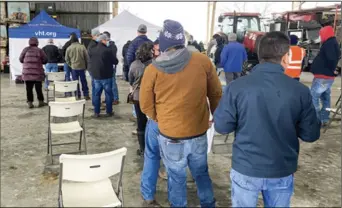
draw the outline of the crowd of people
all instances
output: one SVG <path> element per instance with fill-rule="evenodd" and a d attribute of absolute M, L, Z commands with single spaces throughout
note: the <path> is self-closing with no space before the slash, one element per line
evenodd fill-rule
<path fill-rule="evenodd" d="M 171 207 L 187 207 L 187 167 L 196 185 L 201 207 L 215 207 L 216 201 L 208 167 L 207 155 L 208 143 L 206 132 L 212 124 L 219 134 L 236 133 L 233 144 L 232 169 L 230 173 L 231 185 L 231 198 L 233 207 L 256 207 L 259 193 L 262 193 L 265 207 L 289 207 L 294 190 L 294 174 L 297 169 L 299 149 L 299 139 L 305 142 L 313 142 L 319 139 L 321 126 L 330 118 L 325 108 L 330 107 L 330 90 L 335 77 L 335 70 L 341 54 L 332 27 L 328 26 L 321 29 L 320 34 L 322 45 L 319 53 L 312 64 L 314 79 L 311 90 L 299 81 L 300 67 L 305 54 L 304 50 L 297 46 L 298 38 L 294 36 L 289 37 L 282 32 L 269 32 L 262 36 L 258 49 L 259 62 L 248 76 L 240 77 L 243 64 L 248 58 L 244 46 L 236 41 L 236 33 L 228 34 L 228 45 L 216 35 L 217 48 L 214 63 L 194 45 L 192 37 L 187 43 L 183 27 L 178 21 L 166 20 L 157 40 L 152 41 L 148 38 L 146 25 L 140 25 L 137 30 L 137 37 L 124 45 L 122 53 L 124 60 L 123 68 L 125 79 L 130 85 L 130 98 L 133 104 L 133 113 L 137 118 L 137 136 L 139 147 L 137 154 L 143 158 L 144 164 L 141 176 L 141 193 L 144 207 L 162 207 L 155 199 L 158 174 L 167 178 L 168 186 L 168 199 Z M 39 103 L 43 106 L 42 82 L 44 79 L 43 64 L 47 64 L 46 71 L 55 71 L 55 57 L 61 57 L 65 59 L 66 80 L 70 80 L 70 70 L 73 80 L 81 80 L 83 95 L 88 100 L 89 92 L 85 75 L 86 68 L 92 79 L 92 101 L 94 108 L 94 116 L 99 118 L 101 106 L 101 92 L 105 90 L 106 116 L 112 116 L 112 104 L 117 104 L 118 98 L 115 76 L 118 60 L 116 56 L 117 49 L 108 32 L 101 33 L 97 30 L 92 30 L 93 39 L 87 49 L 79 43 L 76 35 L 72 34 L 70 39 L 63 48 L 61 56 L 57 53 L 56 48 L 49 45 L 42 49 L 38 49 L 38 40 L 32 37 L 29 42 L 30 46 L 24 49 L 20 57 L 23 67 L 23 78 L 26 82 L 27 98 L 30 108 L 33 101 L 32 88 L 36 87 Z M 226 80 L 226 86 L 223 91 L 217 72 L 217 68 L 223 68 Z M 161 159 L 167 171 L 163 174 L 159 172 Z M 319 108 L 319 98 L 324 106 Z"/>

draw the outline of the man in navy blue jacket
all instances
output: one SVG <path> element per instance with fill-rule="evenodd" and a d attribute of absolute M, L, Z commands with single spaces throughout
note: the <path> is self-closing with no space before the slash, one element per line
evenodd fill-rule
<path fill-rule="evenodd" d="M 152 43 L 152 41 L 151 40 L 147 38 L 146 33 L 147 33 L 147 29 L 146 25 L 142 24 L 138 27 L 137 34 L 138 32 L 138 36 L 133 40 L 132 41 L 128 48 L 126 56 L 128 66 L 130 67 L 131 64 L 134 60 L 135 62 L 135 55 L 137 50 L 144 42 L 149 41 Z"/>
<path fill-rule="evenodd" d="M 134 39 L 132 41 L 129 46 L 125 56 L 127 65 L 129 70 L 131 64 L 135 61 L 136 57 L 136 52 L 137 50 L 144 42 L 149 41 L 152 43 L 152 41 L 151 40 L 147 38 L 146 33 L 147 33 L 147 29 L 146 25 L 142 24 L 140 25 L 139 26 L 137 32 L 138 36 Z M 135 112 L 134 105 L 132 105 L 132 111 L 133 117 L 137 118 L 136 117 L 136 113 Z M 136 131 L 133 131 L 132 134 L 136 134 Z"/>
<path fill-rule="evenodd" d="M 299 148 L 299 138 L 306 142 L 313 142 L 320 138 L 320 122 L 317 118 L 309 88 L 284 74 L 284 69 L 288 65 L 289 38 L 281 32 L 272 32 L 266 34 L 261 40 L 258 53 L 260 62 L 250 75 L 241 78 L 229 84 L 214 114 L 214 121 L 215 129 L 218 133 L 225 134 L 235 132 L 233 147 L 231 178 L 231 195 L 233 207 L 256 207 L 258 200 L 258 194 L 262 191 L 265 207 L 289 207 L 294 188 L 293 174 L 297 171 Z"/>
<path fill-rule="evenodd" d="M 341 55 L 340 49 L 338 43 L 334 34 L 334 29 L 330 26 L 326 26 L 321 29 L 319 33 L 322 45 L 318 54 L 315 58 L 311 66 L 311 72 L 313 73 L 314 77 L 311 88 L 311 92 L 313 99 L 313 103 L 316 109 L 317 116 L 321 121 L 324 127 L 329 121 L 329 113 L 325 108 L 330 108 L 331 98 L 331 88 L 335 78 L 335 71 L 337 67 L 338 62 Z M 320 99 L 322 103 L 322 107 L 320 107 Z"/>
<path fill-rule="evenodd" d="M 228 36 L 228 40 L 229 42 L 222 50 L 220 57 L 221 58 L 220 63 L 221 65 L 224 69 L 226 81 L 226 85 L 227 85 L 231 82 L 239 77 L 240 77 L 241 71 L 242 73 L 243 64 L 247 59 L 247 55 L 245 47 L 241 43 L 237 42 L 237 35 L 234 33 L 230 33 Z"/>

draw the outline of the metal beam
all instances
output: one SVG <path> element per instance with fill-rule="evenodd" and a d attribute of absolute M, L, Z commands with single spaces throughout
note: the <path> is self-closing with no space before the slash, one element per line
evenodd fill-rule
<path fill-rule="evenodd" d="M 114 17 L 118 15 L 119 3 L 118 1 L 114 1 L 112 4 L 112 16 Z"/>
<path fill-rule="evenodd" d="M 214 32 L 215 19 L 216 7 L 216 2 L 214 2 L 216 1 L 212 2 L 212 13 L 211 18 L 210 33 L 209 37 L 212 37 Z"/>

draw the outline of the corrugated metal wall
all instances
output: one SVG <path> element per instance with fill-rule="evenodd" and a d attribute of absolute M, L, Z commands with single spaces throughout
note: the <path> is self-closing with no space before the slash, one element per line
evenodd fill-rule
<path fill-rule="evenodd" d="M 60 23 L 66 26 L 71 27 L 78 28 L 82 31 L 89 31 L 93 28 L 107 21 L 111 18 L 111 13 L 110 2 L 95 2 L 97 1 L 89 2 L 62 2 L 56 1 L 55 3 L 57 19 Z M 35 11 L 35 4 L 40 2 L 30 2 L 30 7 L 31 11 Z"/>
<path fill-rule="evenodd" d="M 88 14 L 58 14 L 57 21 L 66 26 L 71 27 L 78 28 L 83 31 L 88 31 L 109 20 L 110 16 L 111 15 L 101 15 L 103 14 L 98 15 Z"/>

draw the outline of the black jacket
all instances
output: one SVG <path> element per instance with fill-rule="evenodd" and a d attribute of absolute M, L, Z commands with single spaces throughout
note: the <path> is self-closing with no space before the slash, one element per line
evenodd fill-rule
<path fill-rule="evenodd" d="M 223 65 L 222 67 L 220 63 L 221 61 L 221 53 L 224 46 L 224 39 L 220 37 L 221 38 L 218 38 L 216 39 L 217 43 L 216 49 L 214 57 L 214 63 L 217 68 L 223 67 Z"/>
<path fill-rule="evenodd" d="M 64 60 L 66 52 L 66 51 L 69 46 L 70 46 L 72 42 L 74 42 L 75 39 L 77 39 L 77 35 L 75 33 L 71 33 L 71 37 L 69 41 L 68 40 L 62 48 L 62 55 Z"/>
<path fill-rule="evenodd" d="M 337 66 L 341 53 L 336 37 L 331 37 L 323 43 L 318 54 L 315 58 L 311 66 L 311 72 L 315 75 L 322 75 L 326 76 L 333 77 L 335 76 L 334 72 Z"/>
<path fill-rule="evenodd" d="M 91 49 L 89 54 L 90 60 L 89 72 L 92 77 L 96 80 L 100 80 L 112 78 L 113 76 L 114 70 L 114 66 L 112 66 L 118 63 L 114 60 L 117 60 L 116 57 L 113 57 L 113 50 L 109 47 L 108 47 L 101 43 L 98 43 L 96 46 Z"/>
<path fill-rule="evenodd" d="M 87 48 L 88 52 L 89 53 L 91 49 L 95 47 L 97 45 L 97 41 L 93 40 L 92 39 L 89 43 Z"/>
<path fill-rule="evenodd" d="M 59 50 L 57 46 L 50 44 L 52 45 L 47 45 L 42 48 L 42 49 L 45 53 L 47 57 L 47 63 L 56 63 L 60 62 L 61 58 L 61 56 Z"/>
<path fill-rule="evenodd" d="M 112 52 L 112 54 L 114 65 L 118 65 L 119 62 L 117 58 L 117 46 L 116 46 L 114 41 L 110 41 L 109 49 L 110 48 Z"/>
<path fill-rule="evenodd" d="M 124 59 L 124 64 L 125 66 L 129 64 L 127 64 L 126 56 L 129 46 L 131 42 L 132 41 L 129 41 L 123 46 L 122 51 L 122 56 Z"/>

